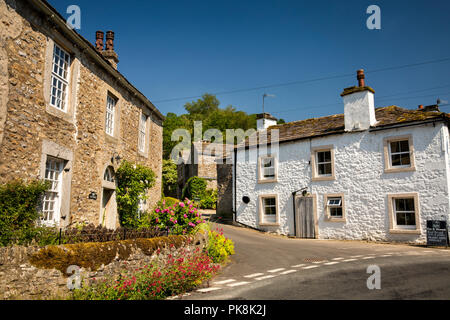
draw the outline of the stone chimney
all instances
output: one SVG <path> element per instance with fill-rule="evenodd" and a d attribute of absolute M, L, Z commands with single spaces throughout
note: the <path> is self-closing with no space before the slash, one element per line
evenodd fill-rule
<path fill-rule="evenodd" d="M 343 97 L 344 107 L 345 127 L 345 131 L 351 131 L 366 130 L 375 125 L 377 122 L 375 115 L 374 96 L 375 91 L 370 87 L 365 85 L 365 77 L 364 70 L 358 70 L 357 73 L 358 86 L 355 86 L 344 89 L 344 92 L 340 95 Z"/>
<path fill-rule="evenodd" d="M 267 113 L 257 114 L 257 131 L 260 131 L 265 130 L 271 126 L 277 125 L 277 118 L 273 117 L 271 114 Z"/>
<path fill-rule="evenodd" d="M 117 53 L 114 50 L 114 40 L 115 36 L 113 31 L 107 31 L 106 34 L 106 46 L 105 50 L 101 52 L 104 58 L 107 59 L 114 68 L 117 69 L 117 65 L 119 61 Z M 97 32 L 97 35 L 99 35 L 99 32 Z M 103 37 L 102 40 L 103 42 Z M 98 50 L 98 45 L 97 48 Z"/>

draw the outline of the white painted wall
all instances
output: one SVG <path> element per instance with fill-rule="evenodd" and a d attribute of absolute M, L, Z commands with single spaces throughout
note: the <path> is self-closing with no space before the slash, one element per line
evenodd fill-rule
<path fill-rule="evenodd" d="M 345 118 L 345 131 L 360 130 L 367 130 L 372 126 L 376 124 L 375 110 L 374 99 L 374 94 L 367 90 L 366 91 L 358 92 L 347 95 L 343 97 Z"/>
<path fill-rule="evenodd" d="M 278 183 L 264 184 L 257 184 L 257 149 L 239 151 L 236 170 L 237 221 L 258 229 L 258 195 L 278 193 L 281 226 L 277 227 L 267 227 L 259 229 L 294 235 L 292 192 L 308 186 L 317 197 L 319 232 L 319 239 L 357 239 L 423 242 L 426 238 L 426 219 L 449 219 L 450 206 L 449 195 L 450 184 L 449 180 L 450 170 L 448 159 L 449 153 L 442 148 L 443 129 L 448 136 L 448 129 L 442 123 L 437 123 L 435 127 L 431 124 L 372 132 L 357 132 L 280 144 L 279 148 Z M 419 192 L 422 235 L 389 234 L 389 218 L 387 204 L 388 194 Z M 384 137 L 411 134 L 413 138 L 416 166 L 416 172 L 384 173 L 383 139 Z M 310 152 L 311 148 L 326 145 L 335 145 L 335 164 L 336 180 L 311 182 Z M 323 195 L 329 193 L 345 193 L 346 223 L 329 222 L 324 220 L 325 215 Z M 242 196 L 249 196 L 251 201 L 247 206 L 242 201 Z"/>

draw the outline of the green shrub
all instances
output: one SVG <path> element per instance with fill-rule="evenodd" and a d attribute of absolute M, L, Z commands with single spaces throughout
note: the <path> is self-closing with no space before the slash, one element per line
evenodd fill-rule
<path fill-rule="evenodd" d="M 207 189 L 200 201 L 200 208 L 203 209 L 216 209 L 217 197 L 218 193 L 217 190 L 209 189 Z"/>
<path fill-rule="evenodd" d="M 217 230 L 215 231 L 209 231 L 209 241 L 207 250 L 209 255 L 215 263 L 222 263 L 228 260 L 228 256 L 235 254 L 234 248 L 234 244 L 232 240 L 225 237 L 222 230 Z"/>
<path fill-rule="evenodd" d="M 194 176 L 187 180 L 186 185 L 185 185 L 182 192 L 182 199 L 186 199 L 195 200 L 195 198 L 203 199 L 201 198 L 203 198 L 206 191 L 207 183 L 205 179 L 198 177 Z"/>
<path fill-rule="evenodd" d="M 32 241 L 36 234 L 36 224 L 40 219 L 39 207 L 45 192 L 49 187 L 49 182 L 33 181 L 26 183 L 20 180 L 16 180 L 0 186 L 0 245 L 5 246 L 11 244 L 26 244 Z"/>
<path fill-rule="evenodd" d="M 169 197 L 164 197 L 164 198 L 160 200 L 157 204 L 157 206 L 164 207 L 170 207 L 181 201 L 175 198 Z"/>
<path fill-rule="evenodd" d="M 134 164 L 127 161 L 123 161 L 117 171 L 116 175 L 118 183 L 116 198 L 120 223 L 122 227 L 131 228 L 138 228 L 140 223 L 139 220 L 139 202 L 147 198 L 146 194 L 149 189 L 152 188 L 155 182 L 155 173 L 149 168 L 139 164 Z"/>
<path fill-rule="evenodd" d="M 174 161 L 170 160 L 163 160 L 162 175 L 162 187 L 164 195 L 169 196 L 176 196 L 177 190 L 177 180 L 178 178 L 177 165 Z"/>

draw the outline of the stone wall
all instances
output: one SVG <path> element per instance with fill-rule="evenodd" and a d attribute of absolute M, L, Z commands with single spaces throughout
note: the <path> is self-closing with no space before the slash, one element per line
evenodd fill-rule
<path fill-rule="evenodd" d="M 124 271 L 132 272 L 156 259 L 165 260 L 168 254 L 173 253 L 182 248 L 193 250 L 197 248 L 204 248 L 207 244 L 209 234 L 200 232 L 195 237 L 173 236 L 150 239 L 140 239 L 101 243 L 84 243 L 72 245 L 52 246 L 43 248 L 35 247 L 12 247 L 0 248 L 0 300 L 43 300 L 69 297 L 71 292 L 68 288 L 69 274 L 66 273 L 69 265 L 79 265 L 81 279 L 87 283 L 92 282 L 94 278 L 100 280 L 117 276 Z"/>
<path fill-rule="evenodd" d="M 217 179 L 218 191 L 217 214 L 229 219 L 232 219 L 233 215 L 233 165 L 225 163 L 223 164 L 217 164 Z"/>
<path fill-rule="evenodd" d="M 63 31 L 51 25 L 47 17 L 33 9 L 29 3 L 23 0 L 0 0 L 0 96 L 0 184 L 13 179 L 43 179 L 47 155 L 66 161 L 64 165 L 61 211 L 61 226 L 82 222 L 97 224 L 101 222 L 101 210 L 105 167 L 111 166 L 116 170 L 121 163 L 111 158 L 118 155 L 121 159 L 140 163 L 151 168 L 156 173 L 156 184 L 149 192 L 148 206 L 152 207 L 160 199 L 162 182 L 162 119 L 126 88 L 121 86 L 115 77 L 97 63 L 77 46 L 66 38 Z M 55 42 L 71 54 L 69 96 L 66 113 L 49 105 L 49 100 L 53 49 Z M 117 98 L 115 129 L 113 137 L 105 133 L 106 101 L 108 93 Z M 150 119 L 147 124 L 147 147 L 145 152 L 138 151 L 138 130 L 141 112 L 147 114 Z M 96 199 L 88 199 L 92 191 L 98 195 Z"/>

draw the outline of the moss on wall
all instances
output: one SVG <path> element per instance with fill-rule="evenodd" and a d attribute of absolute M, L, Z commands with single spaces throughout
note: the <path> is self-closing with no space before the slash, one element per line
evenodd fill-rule
<path fill-rule="evenodd" d="M 49 246 L 40 250 L 40 251 L 30 257 L 30 263 L 34 266 L 41 269 L 56 269 L 66 275 L 66 271 L 69 266 L 74 265 L 95 271 L 103 265 L 107 265 L 114 261 L 114 259 L 125 260 L 129 258 L 133 251 L 140 250 L 147 256 L 151 256 L 157 249 L 172 245 L 176 248 L 183 246 L 190 238 L 183 236 L 168 236 L 149 239 L 138 239 L 119 241 L 100 243 L 86 243 L 72 244 L 60 246 Z"/>

